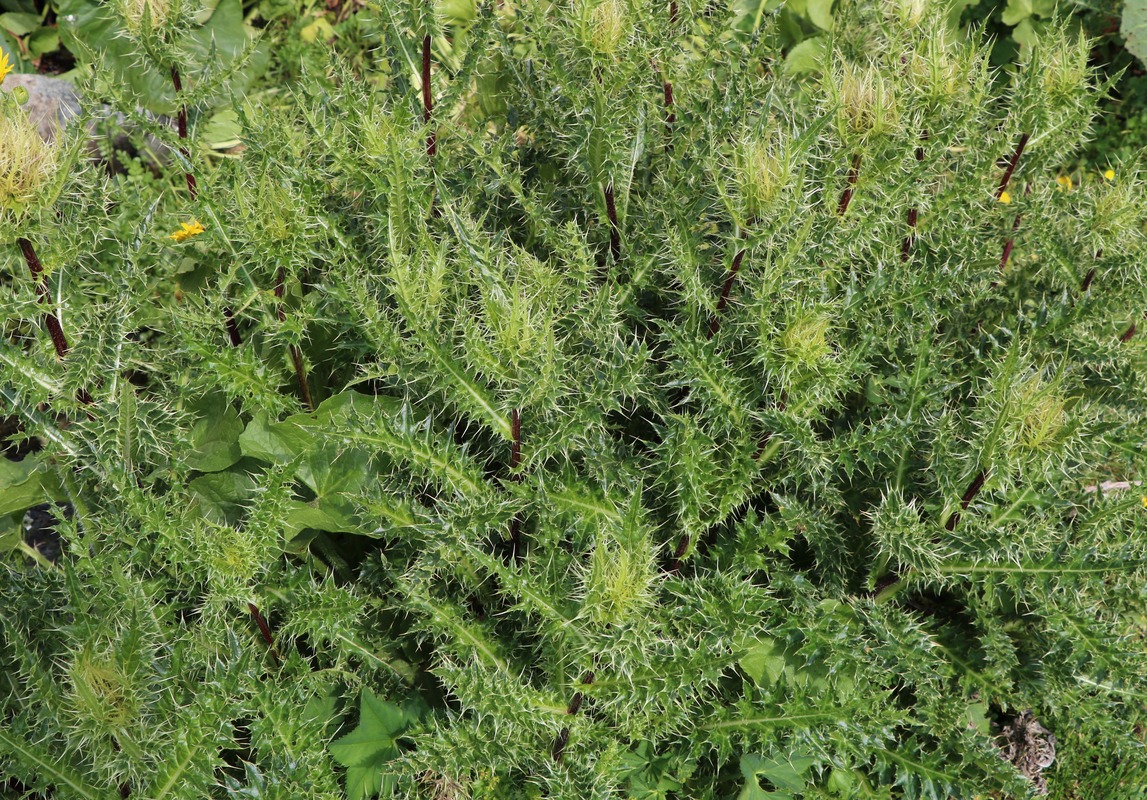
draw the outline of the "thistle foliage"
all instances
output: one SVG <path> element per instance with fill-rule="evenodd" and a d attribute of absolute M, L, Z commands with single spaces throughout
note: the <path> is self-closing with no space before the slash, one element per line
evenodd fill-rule
<path fill-rule="evenodd" d="M 76 515 L 60 524 L 66 552 L 54 567 L 13 551 L 0 584 L 4 773 L 59 797 L 301 797 L 676 798 L 1024 796 L 1034 789 L 994 746 L 992 723 L 1030 707 L 1060 741 L 1050 786 L 1091 785 L 1125 798 L 1144 783 L 1146 511 L 1139 492 L 1095 491 L 1105 480 L 1140 480 L 1145 424 L 1144 176 L 1133 163 L 1065 187 L 1054 179 L 1086 137 L 1099 93 L 1083 41 L 1050 33 L 1013 73 L 992 72 L 981 42 L 964 40 L 918 8 L 842 10 L 819 81 L 785 78 L 769 14 L 749 31 L 694 3 L 579 2 L 439 8 L 396 2 L 374 8 L 382 72 L 362 77 L 337 60 L 270 102 L 237 102 L 245 150 L 211 165 L 193 150 L 199 200 L 144 171 L 108 179 L 77 165 L 53 211 L 9 227 L 37 244 L 74 349 L 61 362 L 36 326 L 44 308 L 13 247 L 1 263 L 15 299 L 6 305 L 0 397 L 43 448 L 0 476 L 30 499 L 71 502 Z M 429 122 L 420 85 L 423 36 L 432 39 Z M 206 231 L 177 245 L 168 234 L 194 217 Z"/>

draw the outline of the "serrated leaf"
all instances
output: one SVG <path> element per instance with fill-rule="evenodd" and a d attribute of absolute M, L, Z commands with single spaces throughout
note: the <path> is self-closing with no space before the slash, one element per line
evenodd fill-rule
<path fill-rule="evenodd" d="M 0 27 L 16 36 L 25 36 L 41 27 L 41 21 L 38 15 L 29 13 L 9 12 L 0 15 Z"/>
<path fill-rule="evenodd" d="M 804 775 L 816 761 L 813 757 L 801 755 L 795 755 L 785 758 L 772 758 L 768 759 L 753 755 L 743 755 L 740 760 L 740 768 L 746 784 L 738 796 L 738 800 L 792 800 L 791 792 L 803 791 L 807 782 Z M 777 791 L 767 791 L 761 788 L 759 780 L 763 777 L 775 787 Z"/>
<path fill-rule="evenodd" d="M 44 464 L 36 458 L 26 457 L 23 461 L 15 462 L 0 458 L 0 514 L 8 514 L 23 510 L 49 499 L 42 480 L 45 474 Z"/>
<path fill-rule="evenodd" d="M 762 640 L 745 654 L 739 661 L 740 666 L 758 686 L 765 687 L 770 686 L 778 680 L 785 671 L 787 662 L 781 644 L 776 640 L 767 638 Z"/>
<path fill-rule="evenodd" d="M 225 469 L 235 463 L 242 455 L 239 438 L 244 428 L 237 412 L 219 395 L 213 395 L 194 404 L 190 409 L 199 418 L 190 433 L 189 440 L 194 450 L 183 459 L 189 469 L 205 472 L 215 472 Z"/>
<path fill-rule="evenodd" d="M 379 698 L 369 689 L 364 689 L 361 698 L 359 725 L 351 732 L 332 742 L 329 746 L 331 753 L 340 764 L 350 767 L 378 766 L 398 755 L 397 739 L 407 726 L 408 720 L 402 708 Z"/>
<path fill-rule="evenodd" d="M 1004 24 L 1014 26 L 1031 16 L 1033 11 L 1032 4 L 1032 0 L 1009 0 L 1001 18 Z"/>
<path fill-rule="evenodd" d="M 823 65 L 827 48 L 827 40 L 823 37 L 817 36 L 802 41 L 790 50 L 784 61 L 784 70 L 787 74 L 794 75 L 820 71 Z"/>
<path fill-rule="evenodd" d="M 239 444 L 243 455 L 279 465 L 288 463 L 298 456 L 315 448 L 317 443 L 315 434 L 288 420 L 281 422 L 271 422 L 261 413 L 250 422 L 239 437 Z"/>
<path fill-rule="evenodd" d="M 827 31 L 832 30 L 834 23 L 832 15 L 832 8 L 835 0 L 808 0 L 806 7 L 807 14 L 812 23 L 822 30 Z"/>

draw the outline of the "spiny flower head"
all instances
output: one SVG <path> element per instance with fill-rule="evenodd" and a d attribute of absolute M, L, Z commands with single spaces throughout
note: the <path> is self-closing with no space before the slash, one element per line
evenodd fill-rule
<path fill-rule="evenodd" d="M 628 36 L 632 26 L 625 0 L 604 0 L 600 2 L 589 2 L 582 26 L 581 36 L 585 44 L 602 55 L 613 55 Z"/>
<path fill-rule="evenodd" d="M 57 167 L 57 149 L 42 139 L 36 127 L 22 110 L 0 114 L 0 159 L 0 210 L 18 211 L 34 202 L 45 185 L 54 177 Z"/>
<path fill-rule="evenodd" d="M 168 237 L 178 243 L 197 235 L 205 232 L 205 227 L 197 220 L 190 222 L 185 222 L 181 224 L 181 229 L 176 231 Z"/>
<path fill-rule="evenodd" d="M 147 30 L 162 30 L 177 17 L 180 10 L 181 0 L 117 0 L 116 7 L 124 22 L 125 27 L 131 35 L 138 36 Z"/>
<path fill-rule="evenodd" d="M 830 88 L 839 107 L 842 123 L 849 132 L 862 138 L 890 132 L 899 121 L 899 110 L 893 85 L 875 64 L 859 66 L 844 61 Z"/>
<path fill-rule="evenodd" d="M 784 143 L 775 136 L 768 139 L 750 137 L 743 140 L 738 146 L 734 156 L 734 166 L 745 204 L 745 211 L 750 220 L 759 218 L 772 203 L 790 179 L 791 167 Z"/>

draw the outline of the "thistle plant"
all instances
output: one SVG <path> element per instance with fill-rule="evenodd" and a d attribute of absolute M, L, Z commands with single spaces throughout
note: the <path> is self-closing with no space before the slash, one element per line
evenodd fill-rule
<path fill-rule="evenodd" d="M 7 313 L 0 395 L 38 450 L 0 470 L 0 513 L 14 516 L 45 500 L 74 507 L 57 522 L 65 550 L 55 565 L 12 550 L 0 581 L 1 764 L 15 791 L 65 797 L 878 798 L 1123 797 L 1142 795 L 1145 657 L 1144 344 L 1144 174 L 1135 162 L 1057 182 L 1086 136 L 1101 89 L 1086 63 L 1087 42 L 1053 29 L 1013 72 L 992 72 L 983 43 L 945 28 L 946 10 L 923 3 L 840 9 L 820 74 L 801 82 L 784 75 L 772 16 L 747 27 L 698 4 L 582 0 L 569 5 L 388 3 L 365 10 L 386 68 L 361 76 L 338 57 L 273 100 L 235 102 L 245 143 L 241 157 L 198 163 L 194 216 L 174 176 L 65 170 L 50 247 L 74 254 L 70 313 L 77 343 L 66 366 L 19 335 L 25 301 Z M 1033 718 L 1056 738 L 1051 753 L 1002 737 Z M 70 415 L 63 387 L 82 378 L 92 387 L 88 414 Z"/>

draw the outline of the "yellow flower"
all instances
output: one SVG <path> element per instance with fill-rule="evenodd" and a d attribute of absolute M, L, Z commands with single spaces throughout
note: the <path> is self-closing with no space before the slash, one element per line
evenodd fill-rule
<path fill-rule="evenodd" d="M 1008 191 L 1004 190 L 1000 194 L 998 198 L 998 202 L 1005 204 L 1011 204 L 1011 196 Z"/>
<path fill-rule="evenodd" d="M 189 238 L 204 232 L 206 228 L 197 220 L 190 223 L 181 223 L 181 229 L 173 233 L 168 237 L 177 242 L 182 242 Z"/>
<path fill-rule="evenodd" d="M 1147 496 L 1143 496 L 1145 497 L 1142 497 L 1142 503 L 1144 508 L 1147 508 Z"/>
<path fill-rule="evenodd" d="M 1107 169 L 1103 174 L 1103 176 L 1106 180 L 1110 181 L 1114 180 L 1115 176 L 1115 172 L 1111 169 Z"/>
<path fill-rule="evenodd" d="M 6 76 L 13 70 L 13 66 L 8 57 L 7 53 L 2 49 L 0 49 L 0 84 L 2 84 Z"/>
<path fill-rule="evenodd" d="M 1063 175 L 1057 177 L 1056 181 L 1061 191 L 1066 190 L 1070 191 L 1073 187 L 1073 182 L 1070 176 Z"/>

